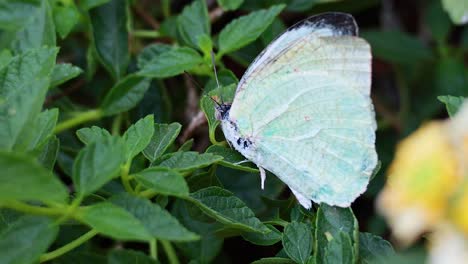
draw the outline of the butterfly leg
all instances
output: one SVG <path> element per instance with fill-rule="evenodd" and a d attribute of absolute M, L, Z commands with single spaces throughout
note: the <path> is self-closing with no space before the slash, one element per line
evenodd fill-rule
<path fill-rule="evenodd" d="M 310 209 L 312 204 L 310 199 L 304 196 L 290 187 L 289 187 L 299 202 L 304 208 L 309 209 Z"/>
<path fill-rule="evenodd" d="M 245 160 L 234 163 L 234 165 L 238 165 L 249 162 L 251 161 L 247 159 Z"/>
<path fill-rule="evenodd" d="M 264 185 L 266 178 L 266 174 L 265 170 L 261 167 L 258 167 L 259 171 L 260 171 L 261 183 L 261 187 L 262 191 L 264 189 Z"/>

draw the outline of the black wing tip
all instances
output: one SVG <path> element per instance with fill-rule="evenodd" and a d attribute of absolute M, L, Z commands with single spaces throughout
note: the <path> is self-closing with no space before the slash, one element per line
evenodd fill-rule
<path fill-rule="evenodd" d="M 305 24 L 318 27 L 328 27 L 333 28 L 337 35 L 341 35 L 358 36 L 358 27 L 356 22 L 354 18 L 351 14 L 340 12 L 327 12 L 323 13 L 317 15 L 311 16 L 304 20 L 300 21 L 289 28 L 288 30 L 291 30 L 305 25 Z"/>

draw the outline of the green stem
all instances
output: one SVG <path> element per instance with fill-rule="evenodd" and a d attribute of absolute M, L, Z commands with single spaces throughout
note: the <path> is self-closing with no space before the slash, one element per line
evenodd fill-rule
<path fill-rule="evenodd" d="M 116 136 L 120 135 L 120 130 L 122 123 L 122 115 L 121 113 L 116 116 L 115 117 L 113 121 L 111 131 L 112 135 Z"/>
<path fill-rule="evenodd" d="M 59 224 L 60 224 L 67 220 L 70 216 L 74 216 L 77 208 L 78 208 L 81 203 L 83 199 L 83 197 L 84 196 L 80 195 L 76 197 L 75 198 L 71 204 L 65 211 L 64 215 L 59 219 L 58 219 L 56 223 Z"/>
<path fill-rule="evenodd" d="M 162 35 L 160 33 L 159 31 L 151 30 L 134 30 L 133 32 L 132 30 L 132 35 L 136 37 L 145 38 L 156 38 Z"/>
<path fill-rule="evenodd" d="M 156 260 L 157 260 L 157 241 L 154 237 L 153 239 L 151 239 L 149 243 L 150 247 L 150 257 Z"/>
<path fill-rule="evenodd" d="M 41 215 L 54 216 L 59 216 L 63 215 L 65 211 L 61 208 L 50 208 L 38 206 L 29 205 L 29 204 L 15 200 L 10 201 L 6 202 L 1 206 L 4 207 L 9 208 L 14 210 L 31 214 Z"/>
<path fill-rule="evenodd" d="M 57 134 L 63 131 L 78 125 L 89 121 L 96 120 L 100 119 L 103 115 L 101 110 L 99 109 L 95 109 L 84 112 L 82 112 L 78 114 L 74 117 L 64 121 L 58 123 L 53 132 Z"/>
<path fill-rule="evenodd" d="M 130 6 L 130 3 L 127 2 L 126 7 L 126 14 L 127 18 L 126 23 L 126 28 L 128 32 L 132 32 L 133 28 L 133 18 Z"/>
<path fill-rule="evenodd" d="M 135 193 L 140 193 L 142 188 L 144 187 L 139 183 L 138 183 L 135 188 Z"/>
<path fill-rule="evenodd" d="M 163 15 L 165 18 L 170 17 L 171 13 L 170 6 L 170 0 L 163 0 L 161 1 L 162 3 L 162 9 Z"/>
<path fill-rule="evenodd" d="M 156 195 L 158 193 L 156 192 L 155 191 L 151 189 L 148 189 L 143 191 L 138 194 L 139 196 L 144 197 L 148 199 L 150 199 Z"/>
<path fill-rule="evenodd" d="M 287 222 L 283 220 L 271 220 L 269 221 L 265 221 L 262 223 L 266 224 L 275 225 L 285 227 L 288 225 L 288 222 Z"/>
<path fill-rule="evenodd" d="M 168 258 L 170 264 L 178 264 L 180 263 L 178 259 L 174 249 L 169 241 L 161 240 L 161 243 L 166 254 Z"/>
<path fill-rule="evenodd" d="M 403 70 L 399 67 L 395 67 L 395 71 L 396 81 L 398 86 L 400 99 L 400 105 L 399 118 L 403 129 L 406 128 L 407 123 L 410 111 L 410 98 L 409 89 L 406 81 L 404 77 Z"/>
<path fill-rule="evenodd" d="M 131 164 L 131 160 L 130 159 L 121 169 L 121 180 L 124 187 L 126 191 L 133 194 L 134 193 L 135 193 L 130 183 L 129 171 L 130 169 Z"/>
<path fill-rule="evenodd" d="M 40 258 L 40 263 L 45 262 L 58 257 L 74 249 L 87 241 L 99 233 L 97 231 L 93 229 L 88 232 L 69 243 L 53 251 L 43 254 Z"/>

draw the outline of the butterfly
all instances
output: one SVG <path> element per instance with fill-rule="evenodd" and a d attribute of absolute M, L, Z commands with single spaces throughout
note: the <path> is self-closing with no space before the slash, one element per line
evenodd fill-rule
<path fill-rule="evenodd" d="M 378 162 L 375 146 L 376 120 L 370 95 L 371 77 L 371 54 L 369 44 L 358 36 L 358 28 L 353 16 L 343 13 L 331 12 L 310 17 L 293 25 L 266 47 L 248 68 L 238 84 L 232 103 L 221 102 L 215 105 L 216 116 L 221 122 L 222 131 L 230 145 L 260 168 L 262 190 L 267 169 L 282 180 L 290 189 L 302 206 L 309 209 L 313 203 L 325 203 L 333 206 L 348 207 L 361 194 L 366 190 L 371 175 Z"/>

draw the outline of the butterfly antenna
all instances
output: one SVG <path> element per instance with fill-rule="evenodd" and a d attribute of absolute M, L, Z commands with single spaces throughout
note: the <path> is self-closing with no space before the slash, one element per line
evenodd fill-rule
<path fill-rule="evenodd" d="M 203 92 L 204 90 L 204 89 L 191 74 L 186 71 L 184 71 L 184 75 L 185 73 L 186 75 L 195 86 Z"/>
<path fill-rule="evenodd" d="M 211 58 L 214 71 L 215 79 L 217 84 L 217 88 L 220 88 L 219 80 L 218 79 L 216 67 L 215 60 L 215 55 L 213 51 L 211 51 Z M 222 93 L 221 91 L 220 95 L 221 105 L 223 102 Z"/>

